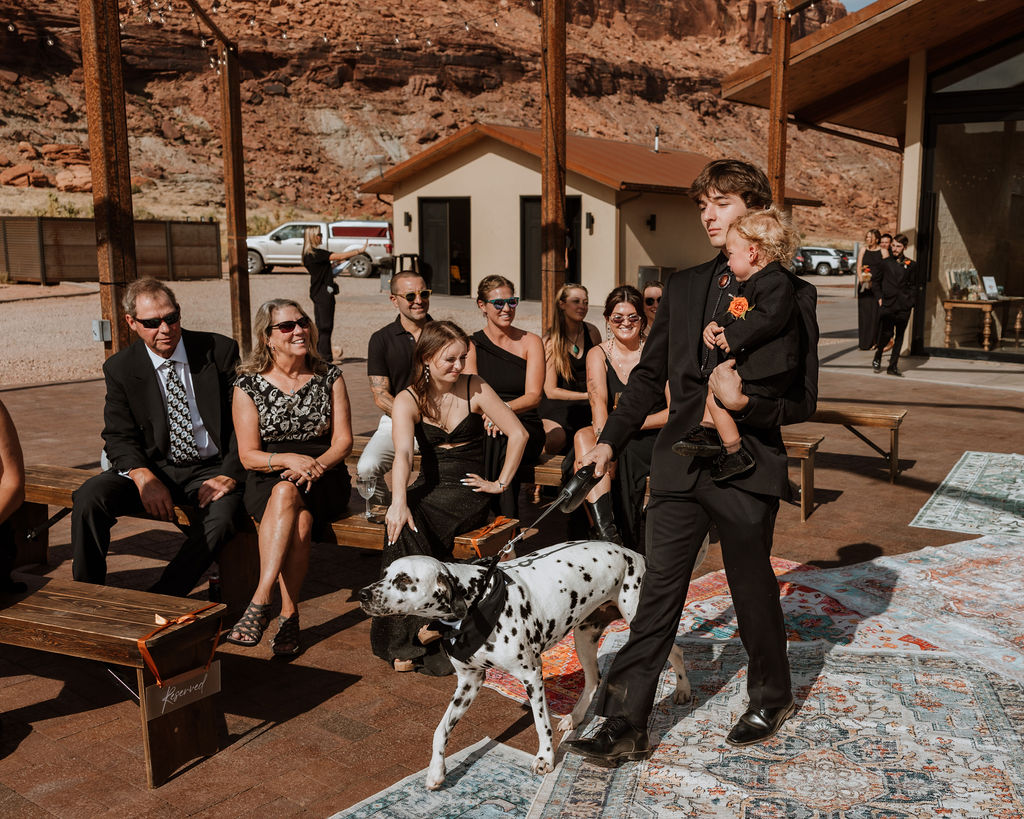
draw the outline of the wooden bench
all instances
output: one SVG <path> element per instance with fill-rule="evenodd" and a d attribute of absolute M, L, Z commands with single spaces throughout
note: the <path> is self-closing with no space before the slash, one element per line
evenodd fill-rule
<path fill-rule="evenodd" d="M 895 483 L 900 471 L 899 462 L 899 429 L 907 413 L 907 409 L 865 404 L 819 404 L 817 412 L 807 421 L 817 423 L 839 424 L 843 426 L 883 457 L 889 465 L 890 483 Z M 890 441 L 889 450 L 885 451 L 857 429 L 858 426 L 881 427 L 890 429 Z"/>
<path fill-rule="evenodd" d="M 489 524 L 456 536 L 453 548 L 453 554 L 456 559 L 472 559 L 494 555 L 518 532 L 518 521 L 514 519 L 507 519 L 499 525 Z M 316 542 L 332 543 L 371 549 L 383 549 L 386 533 L 384 525 L 367 520 L 361 512 L 334 522 L 330 528 L 317 533 Z"/>
<path fill-rule="evenodd" d="M 220 603 L 194 615 L 192 621 L 170 626 L 143 641 L 164 684 L 160 687 L 142 655 L 138 642 L 156 629 L 155 614 L 171 620 L 193 613 L 202 606 L 198 601 L 18 573 L 15 577 L 30 587 L 22 594 L 0 595 L 0 643 L 82 658 L 136 669 L 147 781 L 150 787 L 157 787 L 183 765 L 196 758 L 215 754 L 219 749 L 219 733 L 222 714 L 213 695 L 219 690 L 219 663 L 210 663 L 222 623 L 224 608 Z"/>

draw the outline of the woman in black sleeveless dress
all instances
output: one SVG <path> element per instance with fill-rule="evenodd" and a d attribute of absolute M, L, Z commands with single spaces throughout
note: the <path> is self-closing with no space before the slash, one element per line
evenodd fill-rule
<path fill-rule="evenodd" d="M 394 560 L 407 555 L 430 555 L 441 561 L 451 561 L 455 535 L 486 522 L 490 496 L 501 494 L 513 479 L 528 436 L 514 414 L 479 376 L 463 374 L 469 341 L 464 332 L 450 321 L 429 322 L 424 328 L 414 350 L 412 385 L 396 396 L 392 412 L 395 459 L 393 469 L 393 500 L 386 516 L 387 540 L 382 557 L 382 573 Z M 371 646 L 375 655 L 390 662 L 398 671 L 416 671 L 436 677 L 454 671 L 438 640 L 425 646 L 416 637 L 427 619 L 413 616 L 375 617 L 371 624 Z M 484 414 L 509 438 L 504 466 L 496 480 L 482 478 L 484 426 Z M 410 488 L 407 483 L 412 470 L 414 437 L 419 446 L 421 465 L 419 476 Z"/>
<path fill-rule="evenodd" d="M 880 274 L 883 255 L 879 243 L 881 235 L 877 229 L 871 229 L 866 232 L 865 244 L 861 249 L 857 263 L 857 283 L 858 327 L 859 349 L 868 350 L 874 346 L 878 332 L 879 314 L 879 305 L 871 287 L 872 277 Z"/>
<path fill-rule="evenodd" d="M 487 321 L 486 328 L 473 334 L 467 361 L 467 371 L 479 374 L 517 416 L 530 435 L 520 465 L 528 466 L 536 463 L 544 446 L 545 434 L 537 408 L 542 397 L 545 364 L 543 344 L 538 336 L 513 326 L 518 299 L 514 297 L 514 285 L 502 276 L 493 275 L 485 278 L 479 283 L 477 304 Z M 486 438 L 484 442 L 484 476 L 492 480 L 499 475 L 504 464 L 507 440 L 489 419 L 484 419 Z M 518 471 L 510 485 L 495 501 L 492 508 L 498 514 L 518 519 L 521 480 Z"/>
<path fill-rule="evenodd" d="M 606 301 L 604 315 L 609 324 L 611 338 L 588 353 L 587 364 L 594 423 L 578 432 L 574 441 L 577 460 L 594 447 L 604 424 L 615 407 L 642 352 L 646 318 L 641 294 L 636 288 L 627 285 L 613 289 Z M 620 453 L 612 476 L 607 474 L 586 498 L 596 537 L 621 543 L 642 552 L 643 544 L 641 537 L 644 497 L 656 436 L 668 418 L 668 392 L 666 387 L 665 397 L 651 411 L 640 430 Z"/>
<path fill-rule="evenodd" d="M 590 424 L 592 419 L 586 384 L 586 357 L 590 349 L 600 343 L 600 334 L 597 328 L 584 320 L 589 306 L 588 292 L 581 284 L 565 284 L 559 292 L 555 312 L 556 320 L 545 336 L 546 370 L 544 388 L 545 398 L 539 408 L 546 436 L 545 451 L 554 454 L 562 454 L 571 449 L 573 438 L 577 430 Z"/>

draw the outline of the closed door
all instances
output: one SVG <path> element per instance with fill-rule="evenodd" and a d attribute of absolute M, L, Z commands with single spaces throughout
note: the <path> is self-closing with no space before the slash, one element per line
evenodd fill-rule
<path fill-rule="evenodd" d="M 538 300 L 542 298 L 542 259 L 543 249 L 541 225 L 541 197 L 520 197 L 520 277 L 523 298 Z M 567 196 L 565 203 L 565 215 L 567 228 L 566 243 L 566 282 L 580 283 L 581 279 L 580 262 L 580 237 L 582 202 L 580 196 Z"/>
<path fill-rule="evenodd" d="M 419 199 L 420 227 L 420 260 L 421 270 L 430 288 L 440 294 L 465 295 L 470 293 L 471 271 L 470 221 L 471 205 L 469 198 Z"/>

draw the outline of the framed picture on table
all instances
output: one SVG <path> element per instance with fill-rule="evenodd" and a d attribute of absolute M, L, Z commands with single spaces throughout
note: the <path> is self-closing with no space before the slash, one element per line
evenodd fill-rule
<path fill-rule="evenodd" d="M 989 299 L 994 300 L 999 298 L 999 289 L 994 277 L 984 276 L 982 279 L 986 296 Z"/>

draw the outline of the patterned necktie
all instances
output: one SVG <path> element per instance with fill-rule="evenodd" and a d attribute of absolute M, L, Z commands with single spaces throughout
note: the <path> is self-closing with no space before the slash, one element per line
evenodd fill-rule
<path fill-rule="evenodd" d="M 166 375 L 167 408 L 170 436 L 170 460 L 175 463 L 185 463 L 195 461 L 199 459 L 191 417 L 183 384 L 177 373 L 175 363 L 170 361 L 165 364 Z"/>

